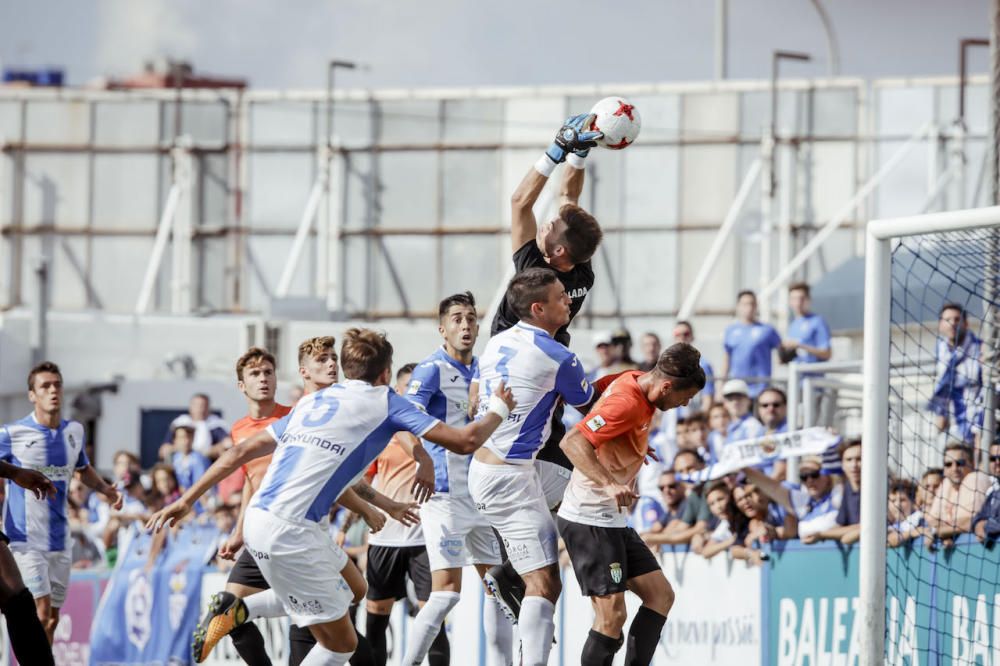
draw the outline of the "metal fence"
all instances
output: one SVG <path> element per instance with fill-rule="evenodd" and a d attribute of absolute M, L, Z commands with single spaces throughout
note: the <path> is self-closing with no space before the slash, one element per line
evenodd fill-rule
<path fill-rule="evenodd" d="M 509 195 L 564 117 L 611 93 L 629 96 L 644 114 L 640 143 L 623 152 L 596 151 L 590 161 L 584 202 L 601 220 L 607 239 L 595 261 L 598 284 L 585 312 L 599 317 L 656 317 L 676 314 L 728 212 L 733 218 L 692 310 L 697 315 L 728 313 L 738 288 L 767 287 L 830 219 L 837 221 L 817 252 L 808 254 L 794 276 L 810 279 L 861 251 L 860 220 L 929 208 L 961 208 L 980 191 L 978 165 L 984 161 L 987 107 L 984 81 L 972 80 L 965 130 L 956 130 L 956 80 L 869 81 L 841 79 L 781 83 L 773 161 L 776 189 L 753 189 L 737 208 L 730 206 L 751 165 L 772 155 L 767 134 L 771 110 L 768 84 L 757 82 L 423 91 L 338 91 L 330 101 L 324 92 L 0 90 L 0 309 L 32 302 L 32 262 L 45 256 L 50 266 L 52 308 L 67 311 L 210 313 L 267 312 L 284 297 L 307 297 L 306 304 L 354 318 L 428 316 L 442 293 L 471 288 L 485 305 L 503 279 L 508 262 Z M 855 196 L 920 127 L 926 129 L 868 196 Z M 539 214 L 548 213 L 552 187 L 540 201 Z"/>

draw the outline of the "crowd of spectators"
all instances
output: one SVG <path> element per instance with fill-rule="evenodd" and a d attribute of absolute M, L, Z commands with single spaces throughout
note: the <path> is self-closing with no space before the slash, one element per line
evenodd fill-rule
<path fill-rule="evenodd" d="M 710 385 L 688 406 L 660 416 L 651 431 L 650 445 L 661 462 L 652 462 L 639 476 L 632 524 L 651 547 L 686 545 L 708 559 L 722 553 L 758 564 L 767 558 L 773 542 L 796 539 L 807 545 L 827 540 L 851 545 L 860 539 L 861 440 L 842 441 L 835 457 L 805 456 L 798 461 L 797 478 L 788 478 L 787 462 L 778 458 L 698 485 L 687 481 L 688 476 L 719 461 L 727 445 L 748 440 L 766 441 L 789 430 L 787 392 L 772 379 L 774 355 L 780 363 L 818 363 L 832 357 L 830 329 L 821 316 L 812 312 L 808 284 L 791 285 L 789 303 L 793 316 L 784 335 L 757 318 L 756 294 L 747 290 L 737 295 L 736 321 L 725 329 L 720 376 L 714 376 L 710 362 L 702 360 Z M 932 396 L 927 407 L 940 434 L 941 468 L 926 469 L 920 479 L 892 478 L 889 483 L 887 541 L 891 547 L 921 543 L 930 549 L 951 548 L 960 534 L 971 533 L 984 542 L 1000 536 L 1000 443 L 989 447 L 989 474 L 976 470 L 980 463 L 978 432 L 982 429 L 980 340 L 969 330 L 967 314 L 957 305 L 946 304 L 940 310 Z M 596 338 L 600 363 L 592 376 L 599 377 L 619 370 L 627 352 L 628 332 L 621 331 Z M 641 337 L 642 367 L 648 367 L 661 345 L 659 337 L 650 331 Z M 674 341 L 693 342 L 695 333 L 690 322 L 680 321 L 673 328 Z M 817 371 L 799 376 L 820 376 Z"/>
<path fill-rule="evenodd" d="M 706 352 L 701 359 L 708 383 L 687 406 L 656 416 L 649 440 L 658 460 L 644 467 L 637 482 L 638 498 L 632 512 L 632 523 L 650 547 L 685 545 L 708 559 L 722 553 L 757 564 L 768 558 L 772 543 L 796 538 L 806 545 L 829 539 L 850 545 L 860 537 L 861 440 L 844 441 L 833 460 L 809 455 L 798 460 L 797 478 L 789 478 L 786 461 L 778 459 L 703 483 L 691 483 L 687 477 L 719 461 L 726 445 L 781 434 L 789 430 L 787 392 L 771 379 L 773 356 L 781 363 L 813 363 L 831 359 L 831 335 L 825 320 L 811 311 L 809 286 L 801 283 L 790 286 L 789 303 L 794 316 L 783 337 L 773 326 L 758 321 L 756 295 L 748 290 L 737 295 L 736 320 L 724 330 L 720 376 L 715 374 Z M 959 307 L 948 303 L 940 309 L 934 389 L 927 408 L 944 437 L 941 467 L 928 469 L 919 480 L 891 479 L 889 484 L 887 540 L 890 546 L 921 542 L 929 548 L 950 548 L 959 534 L 973 533 L 983 542 L 1000 537 L 1000 443 L 989 447 L 989 474 L 978 471 L 976 406 L 981 386 L 980 341 L 968 328 L 967 314 Z M 188 412 L 174 419 L 159 451 L 159 462 L 143 471 L 135 454 L 121 450 L 114 456 L 113 481 L 124 491 L 125 505 L 114 512 L 103 498 L 75 480 L 70 488 L 74 567 L 112 565 L 130 530 L 193 484 L 222 452 L 233 445 L 226 422 L 212 413 L 208 396 L 199 393 L 191 398 Z M 589 375 L 592 380 L 629 369 L 649 369 L 664 347 L 658 334 L 649 331 L 639 338 L 638 359 L 632 357 L 632 336 L 626 329 L 594 334 L 595 364 Z M 197 520 L 213 521 L 225 536 L 237 518 L 243 478 L 240 470 L 224 481 L 196 508 Z M 347 546 L 363 551 L 364 532 L 344 514 L 335 518 Z M 671 330 L 674 342 L 696 342 L 691 322 L 678 321 Z M 582 416 L 566 409 L 567 426 Z"/>

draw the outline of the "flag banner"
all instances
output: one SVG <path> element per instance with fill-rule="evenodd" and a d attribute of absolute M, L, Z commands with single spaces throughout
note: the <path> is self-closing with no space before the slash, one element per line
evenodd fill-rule
<path fill-rule="evenodd" d="M 824 473 L 833 473 L 837 471 L 829 461 L 836 460 L 836 450 L 841 441 L 839 436 L 822 427 L 811 427 L 802 430 L 741 440 L 725 444 L 722 448 L 718 462 L 698 471 L 685 475 L 676 475 L 679 480 L 692 483 L 701 483 L 717 479 L 746 468 L 765 464 L 774 460 L 805 456 L 822 456 Z"/>
<path fill-rule="evenodd" d="M 91 666 L 168 666 L 191 663 L 190 640 L 198 620 L 201 578 L 205 565 L 215 553 L 218 540 L 218 531 L 211 525 L 187 524 L 175 534 L 169 535 L 162 551 L 150 562 L 151 535 L 141 532 L 134 535 L 124 556 L 119 560 L 95 616 L 91 636 Z"/>

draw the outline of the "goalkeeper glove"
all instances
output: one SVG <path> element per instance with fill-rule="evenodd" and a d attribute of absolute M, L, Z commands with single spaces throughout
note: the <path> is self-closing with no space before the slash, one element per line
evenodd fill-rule
<path fill-rule="evenodd" d="M 545 154 L 555 164 L 563 163 L 570 152 L 585 158 L 590 148 L 597 145 L 597 140 L 603 137 L 603 132 L 588 130 L 595 116 L 591 114 L 580 114 L 567 119 L 562 126 Z"/>

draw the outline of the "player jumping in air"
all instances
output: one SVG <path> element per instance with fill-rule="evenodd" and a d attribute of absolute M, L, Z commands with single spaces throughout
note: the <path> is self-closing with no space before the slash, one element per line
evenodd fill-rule
<path fill-rule="evenodd" d="M 387 388 L 391 378 L 392 347 L 381 333 L 353 328 L 346 332 L 341 351 L 341 365 L 347 381 L 319 391 L 309 399 L 300 401 L 290 414 L 219 458 L 202 478 L 176 502 L 154 514 L 147 523 L 148 529 L 161 529 L 183 518 L 199 497 L 238 466 L 263 455 L 274 453 L 273 460 L 245 515 L 244 542 L 273 591 L 295 623 L 309 628 L 318 641 L 302 663 L 306 666 L 347 664 L 358 639 L 347 612 L 354 594 L 340 572 L 348 559 L 322 524 L 332 505 L 363 473 L 397 431 L 406 430 L 457 451 L 470 452 L 479 447 L 516 406 L 509 390 L 499 385 L 483 418 L 457 430 L 422 412 Z"/>
<path fill-rule="evenodd" d="M 674 596 L 656 558 L 634 529 L 627 525 L 628 509 L 637 497 L 634 483 L 647 455 L 649 427 L 657 409 L 665 411 L 687 404 L 705 385 L 705 375 L 699 363 L 700 353 L 687 343 L 676 343 L 661 354 L 655 367 L 648 372 L 628 371 L 616 377 L 591 410 L 566 436 L 560 444 L 575 467 L 558 514 L 559 528 L 583 595 L 590 596 L 596 617 L 581 654 L 581 666 L 609 666 L 625 638 L 621 634 L 626 618 L 624 592 L 628 588 L 643 601 L 629 631 L 625 662 L 626 666 L 647 666 L 651 661 Z"/>
<path fill-rule="evenodd" d="M 530 268 L 548 268 L 556 272 L 570 299 L 569 318 L 553 335 L 555 340 L 568 348 L 570 341 L 568 324 L 581 309 L 588 293 L 595 283 L 591 260 L 603 237 L 597 220 L 578 205 L 584 182 L 586 156 L 602 134 L 588 131 L 594 116 L 584 114 L 568 118 L 557 134 L 553 143 L 524 177 L 512 196 L 511 240 L 514 266 L 518 274 Z M 562 424 L 563 407 L 560 402 L 553 411 L 548 438 L 538 455 L 536 463 L 550 509 L 556 508 L 563 495 L 572 467 L 559 445 L 565 430 Z M 524 584 L 508 560 L 501 566 L 493 567 L 487 574 L 485 580 L 508 615 L 515 622 L 520 610 L 520 600 L 524 593 Z M 537 224 L 533 208 L 556 166 L 566 162 L 561 190 L 561 204 L 556 218 Z M 520 318 L 505 295 L 492 322 L 491 333 L 492 337 L 514 326 Z"/>

